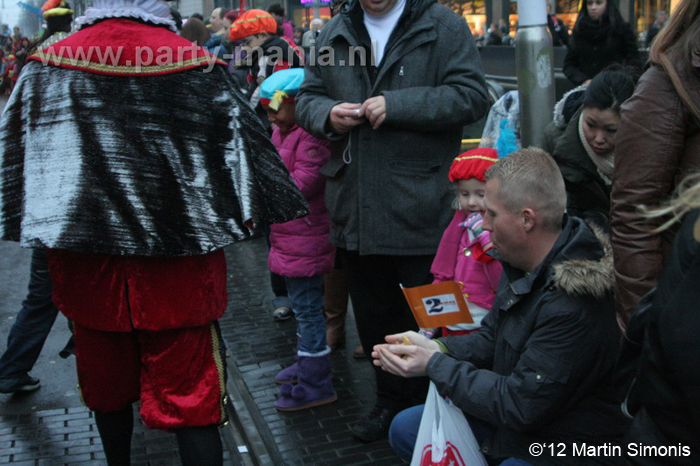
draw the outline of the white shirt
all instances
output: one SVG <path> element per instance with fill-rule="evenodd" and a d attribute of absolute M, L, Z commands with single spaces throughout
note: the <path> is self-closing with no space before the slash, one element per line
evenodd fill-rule
<path fill-rule="evenodd" d="M 387 43 L 404 10 L 406 4 L 406 0 L 398 0 L 392 9 L 382 16 L 374 16 L 364 11 L 364 24 L 372 41 L 373 55 L 376 61 L 374 63 L 375 66 L 381 63 Z"/>

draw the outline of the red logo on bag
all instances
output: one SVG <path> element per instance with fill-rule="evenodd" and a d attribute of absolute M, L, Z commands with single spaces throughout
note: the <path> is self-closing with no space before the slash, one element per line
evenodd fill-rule
<path fill-rule="evenodd" d="M 432 445 L 428 445 L 424 447 L 420 463 L 420 466 L 466 466 L 465 462 L 456 447 L 449 442 L 446 442 L 446 447 L 444 457 L 438 462 L 432 460 Z"/>

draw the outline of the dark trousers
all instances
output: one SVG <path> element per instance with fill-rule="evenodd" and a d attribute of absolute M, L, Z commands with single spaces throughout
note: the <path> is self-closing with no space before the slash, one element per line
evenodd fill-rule
<path fill-rule="evenodd" d="M 270 278 L 271 288 L 275 297 L 272 301 L 272 304 L 275 309 L 282 307 L 292 308 L 292 303 L 288 296 L 288 293 L 285 278 L 271 271 L 269 272 Z M 269 251 L 271 245 L 270 240 L 270 226 L 267 224 L 263 224 L 262 228 Z"/>
<path fill-rule="evenodd" d="M 400 288 L 400 283 L 407 288 L 431 283 L 433 279 L 430 269 L 434 256 L 399 256 L 377 255 L 361 256 L 358 252 L 337 249 L 348 277 L 350 294 L 360 341 L 369 360 L 373 346 L 385 342 L 384 335 L 419 329 Z M 427 394 L 428 382 L 427 377 L 407 379 L 390 374 L 373 365 L 377 383 L 377 405 L 383 408 L 402 409 L 412 405 L 424 403 Z"/>
<path fill-rule="evenodd" d="M 31 262 L 30 277 L 27 296 L 22 305 L 8 336 L 7 349 L 0 359 L 0 379 L 7 380 L 14 380 L 27 374 L 33 367 L 39 356 L 48 335 L 57 316 L 58 311 L 52 300 L 52 283 L 49 275 L 47 253 L 45 248 L 33 249 Z"/>

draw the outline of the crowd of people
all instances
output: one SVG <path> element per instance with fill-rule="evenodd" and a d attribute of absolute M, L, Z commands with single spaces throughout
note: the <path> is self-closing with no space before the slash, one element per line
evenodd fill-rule
<path fill-rule="evenodd" d="M 0 75 L 1 79 L 0 84 L 0 93 L 5 94 L 9 94 L 18 78 L 19 74 L 27 59 L 31 48 L 31 42 L 29 38 L 22 36 L 18 27 L 15 27 L 11 32 L 8 25 L 2 25 L 0 28 Z"/>
<path fill-rule="evenodd" d="M 342 343 L 345 314 L 351 301 L 364 356 L 374 369 L 377 403 L 350 429 L 357 441 L 370 442 L 387 437 L 400 457 L 412 458 L 429 382 L 463 412 L 488 463 L 494 465 L 579 464 L 580 459 L 548 448 L 534 456 L 532 444 L 622 449 L 631 444 L 679 450 L 663 459 L 678 464 L 696 464 L 700 449 L 697 321 L 693 296 L 700 236 L 697 140 L 700 136 L 697 68 L 700 4 L 683 0 L 651 43 L 650 63 L 643 75 L 632 31 L 611 0 L 583 1 L 572 35 L 560 36 L 568 49 L 564 71 L 575 87 L 552 110 L 544 146 L 505 151 L 486 146 L 459 154 L 463 127 L 487 115 L 489 99 L 476 42 L 464 20 L 433 0 L 351 0 L 331 3 L 332 20 L 313 20 L 308 31 L 292 26 L 280 4 L 241 12 L 215 8 L 206 23 L 201 15 L 182 20 L 161 0 L 96 0 L 71 34 L 65 28 L 69 5 L 49 0 L 41 54 L 28 57 L 0 122 L 0 237 L 34 249 L 29 293 L 0 362 L 0 392 L 35 391 L 40 382 L 29 374 L 59 309 L 73 324 L 78 378 L 84 403 L 93 411 L 109 465 L 129 464 L 134 402 L 138 400 L 145 425 L 175 433 L 184 465 L 221 465 L 222 449 L 217 426 L 226 421 L 224 347 L 216 321 L 227 308 L 224 247 L 262 231 L 269 245 L 270 285 L 275 296 L 270 318 L 296 320 L 295 362 L 269 381 L 280 386 L 275 407 L 281 412 L 307 410 L 337 401 L 330 354 Z M 474 321 L 440 328 L 418 328 L 401 288 L 446 281 L 460 281 Z M 126 58 L 107 67 L 90 58 L 72 64 L 50 58 L 55 46 L 189 49 L 184 59 L 136 69 Z M 643 328 L 637 359 L 618 360 L 627 326 Z M 599 464 L 657 464 L 658 455 L 598 455 Z M 654 296 L 643 314 L 636 310 L 644 295 Z M 321 58 L 331 50 L 332 67 Z"/>

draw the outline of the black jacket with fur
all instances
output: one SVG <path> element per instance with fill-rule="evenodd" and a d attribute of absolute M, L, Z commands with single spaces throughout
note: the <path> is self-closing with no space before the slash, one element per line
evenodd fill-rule
<path fill-rule="evenodd" d="M 614 280 L 609 242 L 601 232 L 594 232 L 583 220 L 568 216 L 561 234 L 545 260 L 530 275 L 504 264 L 504 269 L 492 312 L 483 321 L 483 329 L 470 335 L 443 339 L 451 354 L 438 353 L 429 360 L 428 373 L 441 395 L 448 397 L 467 414 L 494 426 L 493 435 L 482 444 L 483 452 L 496 457 L 519 457 L 533 464 L 579 464 L 592 458 L 573 457 L 573 443 L 593 445 L 618 444 L 627 427 L 612 389 L 612 377 L 620 340 L 620 332 L 615 319 L 613 294 Z M 534 442 L 565 445 L 566 457 L 550 457 L 551 450 L 547 447 L 541 456 L 532 458 L 527 449 Z M 615 464 L 620 458 L 599 456 L 595 459 L 603 464 Z M 558 453 L 563 448 L 558 445 L 554 452 Z"/>

